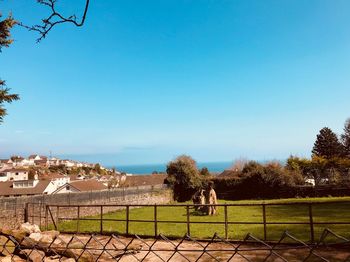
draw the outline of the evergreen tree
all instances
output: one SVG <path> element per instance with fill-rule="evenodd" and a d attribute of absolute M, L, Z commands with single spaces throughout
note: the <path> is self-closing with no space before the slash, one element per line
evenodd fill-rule
<path fill-rule="evenodd" d="M 348 158 L 350 158 L 350 118 L 346 120 L 344 127 L 344 132 L 341 136 L 341 140 L 344 148 L 344 156 Z"/>
<path fill-rule="evenodd" d="M 16 24 L 16 21 L 10 16 L 5 19 L 1 21 L 0 22 L 0 52 L 3 47 L 7 47 L 11 44 L 13 40 L 10 37 L 10 31 L 12 27 Z M 4 103 L 10 103 L 15 100 L 19 100 L 19 96 L 16 94 L 11 94 L 9 93 L 10 89 L 6 87 L 5 81 L 4 81 L 0 79 L 0 122 L 2 122 L 3 118 L 6 114 L 6 110 L 4 107 Z M 0 17 L 1 19 L 1 15 L 0 13 Z"/>
<path fill-rule="evenodd" d="M 335 157 L 339 157 L 342 156 L 343 152 L 343 147 L 339 140 L 337 136 L 330 128 L 326 127 L 325 127 L 320 130 L 320 131 L 314 144 L 314 146 L 312 152 L 313 155 L 318 157 L 322 157 L 328 159 Z"/>

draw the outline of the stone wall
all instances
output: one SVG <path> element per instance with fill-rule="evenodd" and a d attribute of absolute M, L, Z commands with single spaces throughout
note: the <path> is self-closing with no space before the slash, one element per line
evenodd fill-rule
<path fill-rule="evenodd" d="M 172 201 L 172 191 L 163 185 L 157 186 L 149 186 L 121 188 L 110 190 L 59 194 L 16 197 L 0 198 L 0 227 L 5 224 L 15 227 L 18 223 L 23 223 L 24 219 L 24 211 L 26 203 L 30 203 L 28 207 L 28 221 L 39 224 L 43 224 L 45 220 L 45 205 L 105 205 L 111 204 L 115 205 L 134 204 L 165 204 Z M 100 208 L 94 207 L 86 207 L 81 209 L 80 215 L 83 216 L 98 214 L 100 212 Z M 77 214 L 76 208 L 68 207 L 70 208 L 61 208 L 59 216 L 70 217 Z M 117 209 L 115 207 L 111 208 L 105 207 L 103 212 L 110 212 Z M 54 217 L 58 215 L 53 212 Z"/>

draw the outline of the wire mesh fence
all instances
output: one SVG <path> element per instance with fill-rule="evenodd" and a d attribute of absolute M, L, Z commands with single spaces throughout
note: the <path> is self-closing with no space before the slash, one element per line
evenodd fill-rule
<path fill-rule="evenodd" d="M 73 261 L 178 261 L 216 261 L 220 262 L 229 261 L 341 261 L 345 262 L 350 261 L 350 240 L 337 234 L 329 229 L 325 229 L 316 244 L 308 244 L 300 240 L 287 231 L 283 232 L 278 242 L 271 244 L 248 233 L 242 242 L 230 242 L 215 234 L 209 241 L 200 241 L 187 235 L 180 239 L 170 239 L 161 234 L 156 239 L 148 239 L 142 238 L 137 235 L 128 238 L 116 235 L 105 236 L 101 235 L 74 235 L 61 234 L 52 231 L 32 234 L 28 236 L 19 236 L 15 234 L 0 233 L 0 261 L 36 261 L 65 261 L 69 258 Z"/>

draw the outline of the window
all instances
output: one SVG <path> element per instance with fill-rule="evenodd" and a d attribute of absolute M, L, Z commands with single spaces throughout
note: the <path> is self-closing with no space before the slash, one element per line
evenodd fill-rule
<path fill-rule="evenodd" d="M 69 191 L 70 190 L 70 186 L 66 186 L 66 190 Z"/>

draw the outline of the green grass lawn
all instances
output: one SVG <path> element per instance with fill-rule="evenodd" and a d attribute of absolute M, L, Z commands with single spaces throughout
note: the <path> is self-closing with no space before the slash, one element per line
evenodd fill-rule
<path fill-rule="evenodd" d="M 219 201 L 220 204 L 255 204 L 264 203 L 268 204 L 289 203 L 294 203 L 290 205 L 266 205 L 266 222 L 309 222 L 309 207 L 299 203 L 308 202 L 321 202 L 312 206 L 313 222 L 350 222 L 350 198 L 329 198 L 288 199 L 261 201 Z M 263 222 L 262 206 L 232 206 L 227 208 L 227 216 L 229 222 Z M 299 239 L 306 241 L 310 240 L 310 225 L 285 225 L 267 225 L 267 240 L 278 240 L 284 230 L 287 230 Z M 248 232 L 262 239 L 264 236 L 264 229 L 262 224 L 228 224 L 228 238 L 236 240 L 242 240 Z M 225 236 L 225 228 L 224 224 L 205 224 L 195 223 L 190 225 L 190 235 L 197 238 L 210 238 L 215 233 L 224 238 Z M 186 207 L 165 207 L 159 206 L 157 209 L 157 217 L 158 221 L 181 221 L 186 222 Z M 157 222 L 158 232 L 168 236 L 175 236 L 182 237 L 187 231 L 187 227 L 186 223 L 169 223 Z M 212 216 L 204 216 L 190 208 L 190 222 L 225 222 L 224 207 L 219 207 L 216 215 Z M 154 222 L 135 222 L 129 221 L 129 233 L 141 235 L 154 235 L 155 231 L 155 227 Z M 321 225 L 314 225 L 315 239 L 318 240 L 324 228 L 328 228 L 345 237 L 350 237 L 350 224 L 346 225 Z M 154 207 L 142 207 L 130 209 L 129 219 L 133 220 L 154 220 Z M 126 231 L 126 221 L 103 221 L 103 231 L 107 232 L 112 232 L 124 234 Z M 80 221 L 80 232 L 100 232 L 100 221 L 88 220 L 90 221 Z M 59 231 L 73 231 L 77 230 L 77 221 L 63 221 L 59 223 Z M 126 219 L 126 210 L 121 210 L 102 215 L 104 219 Z M 349 201 L 345 203 L 336 203 L 336 201 Z M 87 217 L 94 219 L 99 218 L 98 216 Z"/>

